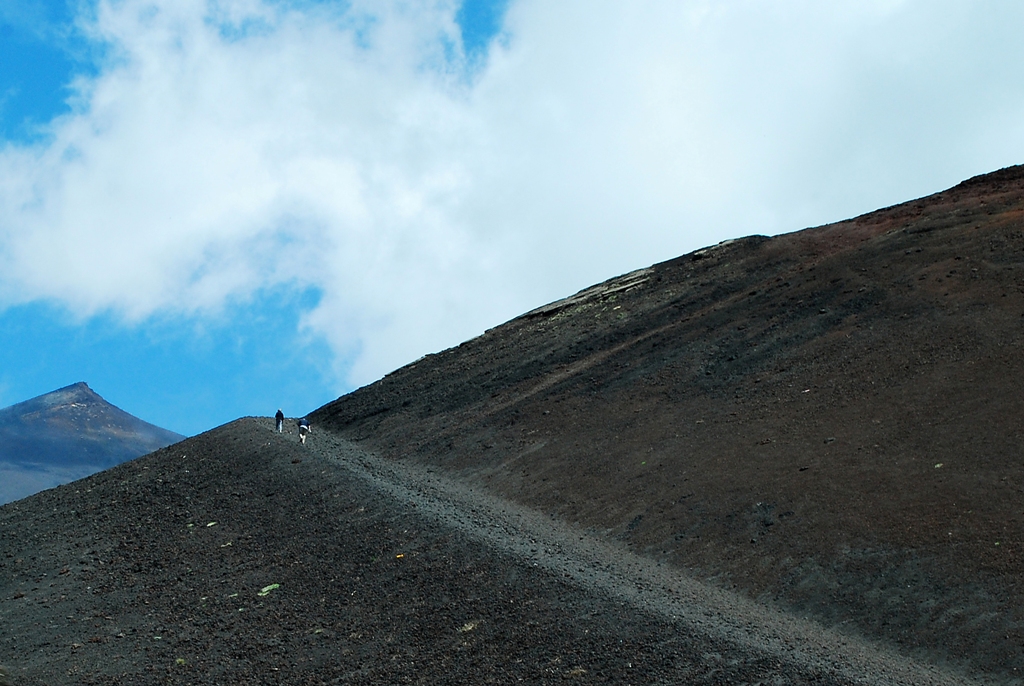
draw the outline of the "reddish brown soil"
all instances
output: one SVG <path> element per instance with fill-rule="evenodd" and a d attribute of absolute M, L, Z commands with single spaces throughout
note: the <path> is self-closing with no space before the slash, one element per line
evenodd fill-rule
<path fill-rule="evenodd" d="M 976 179 L 941 194 L 838 224 L 770 239 L 758 236 L 707 249 L 598 286 L 526 315 L 456 348 L 422 359 L 313 413 L 315 430 L 306 446 L 271 431 L 270 420 L 245 419 L 90 478 L 0 508 L 0 658 L 16 684 L 456 683 L 961 684 L 972 678 L 1017 684 L 1024 667 L 1022 396 L 1018 390 L 1024 362 L 1024 170 L 1014 168 Z"/>

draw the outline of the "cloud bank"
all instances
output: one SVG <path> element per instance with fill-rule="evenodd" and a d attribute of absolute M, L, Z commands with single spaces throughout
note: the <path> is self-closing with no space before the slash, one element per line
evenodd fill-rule
<path fill-rule="evenodd" d="M 511 2 L 502 29 L 479 58 L 464 55 L 456 0 L 353 2 L 343 5 L 253 0 L 101 0 L 80 18 L 80 29 L 104 51 L 96 75 L 75 82 L 71 114 L 54 119 L 39 144 L 6 144 L 0 151 L 0 307 L 43 300 L 61 304 L 80 317 L 113 312 L 129 324 L 169 314 L 202 319 L 275 288 L 315 289 L 321 298 L 302 318 L 303 333 L 330 341 L 342 386 L 363 384 L 422 354 L 457 343 L 516 314 L 612 276 L 734 236 L 796 230 L 938 190 L 973 174 L 1024 161 L 1024 50 L 1012 30 L 1024 24 L 1024 6 L 1014 2 L 861 0 L 722 3 L 696 0 Z"/>

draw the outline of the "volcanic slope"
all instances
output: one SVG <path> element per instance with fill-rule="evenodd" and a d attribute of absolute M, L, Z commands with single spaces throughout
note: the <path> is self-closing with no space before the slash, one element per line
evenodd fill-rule
<path fill-rule="evenodd" d="M 16 684 L 456 683 L 929 684 L 1021 683 L 1021 471 L 1016 374 L 1021 370 L 1024 173 L 1016 167 L 967 182 L 945 193 L 839 224 L 773 238 L 755 237 L 723 244 L 607 282 L 514 320 L 452 350 L 418 361 L 315 412 L 309 442 L 273 432 L 271 419 L 244 419 L 79 481 L 0 508 L 0 659 Z"/>
<path fill-rule="evenodd" d="M 758 236 L 731 241 L 623 276 L 521 316 L 453 349 L 421 359 L 316 411 L 312 420 L 391 460 L 438 468 L 468 483 L 605 538 L 648 558 L 764 603 L 893 647 L 906 655 L 1013 681 L 1024 672 L 1024 392 L 1024 167 L 1013 167 L 967 181 L 945 192 L 838 223 L 771 238 Z"/>
<path fill-rule="evenodd" d="M 293 430 L 278 435 L 270 419 L 244 419 L 85 479 L 0 508 L 0 658 L 15 684 L 422 684 L 587 683 L 632 684 L 897 685 L 966 686 L 974 682 L 954 671 L 906 659 L 882 647 L 785 615 L 688 579 L 685 575 L 449 478 L 440 470 L 386 460 L 319 429 L 301 446 Z"/>

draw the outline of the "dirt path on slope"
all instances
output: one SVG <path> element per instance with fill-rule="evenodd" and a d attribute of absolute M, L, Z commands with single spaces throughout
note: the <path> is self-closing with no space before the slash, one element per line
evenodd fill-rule
<path fill-rule="evenodd" d="M 687 578 L 679 570 L 650 561 L 554 520 L 446 477 L 437 470 L 381 459 L 353 443 L 323 430 L 311 435 L 305 450 L 347 471 L 388 497 L 415 507 L 419 513 L 533 567 L 539 567 L 588 593 L 608 597 L 669 624 L 681 632 L 698 635 L 732 646 L 736 659 L 745 660 L 755 655 L 776 662 L 782 675 L 790 671 L 821 674 L 828 681 L 889 686 L 894 684 L 948 686 L 983 683 L 933 665 L 920 663 L 856 636 L 845 635 L 798 618 L 778 613 L 741 597 Z"/>
<path fill-rule="evenodd" d="M 107 686 L 276 684 L 291 686 L 353 684 L 634 684 L 732 686 L 962 685 L 971 680 L 765 608 L 690 580 L 681 574 L 432 471 L 383 460 L 317 427 L 303 446 L 294 433 L 274 434 L 270 418 L 245 418 L 113 469 L 0 508 L 0 663 L 9 670 L 13 686 Z"/>

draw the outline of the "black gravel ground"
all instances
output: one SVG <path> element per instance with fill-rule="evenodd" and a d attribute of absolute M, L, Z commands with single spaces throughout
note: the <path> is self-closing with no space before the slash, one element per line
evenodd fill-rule
<path fill-rule="evenodd" d="M 389 464 L 320 430 L 302 447 L 293 434 L 274 434 L 270 419 L 244 419 L 125 465 L 0 509 L 0 657 L 15 684 L 207 684 L 466 683 L 763 684 L 957 684 L 964 679 L 765 610 L 547 519 L 431 473 Z"/>

